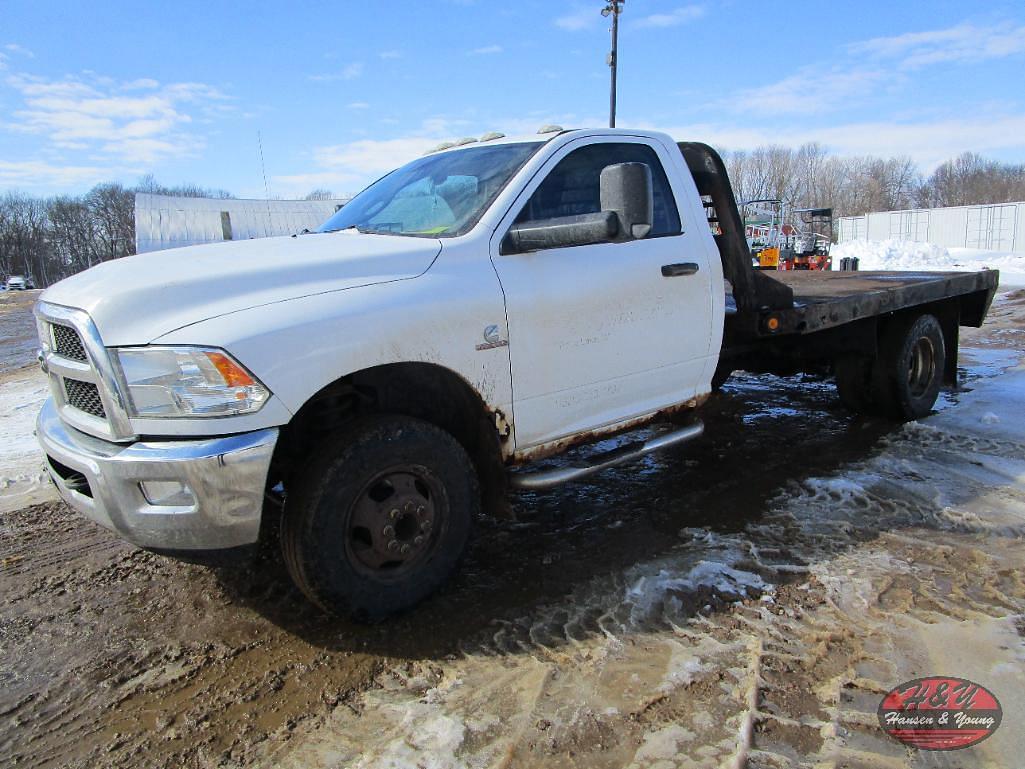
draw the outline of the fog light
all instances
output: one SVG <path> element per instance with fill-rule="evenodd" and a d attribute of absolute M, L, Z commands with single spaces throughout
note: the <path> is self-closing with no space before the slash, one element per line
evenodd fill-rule
<path fill-rule="evenodd" d="M 196 500 L 192 491 L 187 485 L 177 481 L 145 481 L 138 483 L 144 496 L 151 506 L 192 506 L 196 504 Z"/>

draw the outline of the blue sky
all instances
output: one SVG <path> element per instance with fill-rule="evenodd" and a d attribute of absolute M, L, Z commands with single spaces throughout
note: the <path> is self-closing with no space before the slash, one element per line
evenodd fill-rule
<path fill-rule="evenodd" d="M 265 195 L 258 139 L 261 134 L 269 193 L 278 197 L 300 196 L 317 187 L 348 193 L 440 141 L 492 131 L 531 132 L 546 122 L 578 127 L 606 124 L 608 92 L 608 21 L 600 16 L 603 0 L 442 0 L 312 3 L 252 2 L 74 3 L 4 0 L 0 5 L 0 192 L 13 188 L 36 194 L 83 191 L 102 179 L 130 183 L 149 171 L 165 184 L 191 182 L 254 198 Z M 1008 161 L 1025 161 L 1025 3 L 996 0 L 983 4 L 934 0 L 927 2 L 864 0 L 857 3 L 627 0 L 621 26 L 619 126 L 651 127 L 730 149 L 817 140 L 839 154 L 909 154 L 927 170 L 951 156 L 969 149 Z"/>

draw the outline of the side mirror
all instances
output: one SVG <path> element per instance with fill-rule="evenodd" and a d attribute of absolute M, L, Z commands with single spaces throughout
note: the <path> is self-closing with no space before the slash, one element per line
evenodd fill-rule
<path fill-rule="evenodd" d="M 613 212 L 619 221 L 618 238 L 622 240 L 643 239 L 650 233 L 653 222 L 653 182 L 650 168 L 646 163 L 629 162 L 611 165 L 604 168 L 600 175 L 600 205 L 603 212 Z"/>
<path fill-rule="evenodd" d="M 618 218 L 613 212 L 603 211 L 595 213 L 541 220 L 526 221 L 512 226 L 503 240 L 501 247 L 501 254 L 511 254 L 548 249 L 613 242 L 618 232 Z"/>

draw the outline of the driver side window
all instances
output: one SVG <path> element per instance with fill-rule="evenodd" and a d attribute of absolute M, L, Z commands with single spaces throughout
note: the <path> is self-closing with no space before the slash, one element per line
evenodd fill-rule
<path fill-rule="evenodd" d="M 628 143 L 597 143 L 574 150 L 559 162 L 535 191 L 515 220 L 517 224 L 525 222 L 600 212 L 600 174 L 606 166 L 629 162 L 646 163 L 651 168 L 653 185 L 653 226 L 649 237 L 681 234 L 679 214 L 664 170 L 654 150 L 647 145 Z"/>

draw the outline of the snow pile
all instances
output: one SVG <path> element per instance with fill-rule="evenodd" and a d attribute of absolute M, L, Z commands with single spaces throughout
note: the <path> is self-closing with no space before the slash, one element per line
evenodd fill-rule
<path fill-rule="evenodd" d="M 848 257 L 857 257 L 860 261 L 859 270 L 928 270 L 953 269 L 948 249 L 930 244 L 895 240 L 875 241 L 857 240 L 837 244 L 830 249 L 834 264 L 839 266 L 839 260 Z"/>
<path fill-rule="evenodd" d="M 870 241 L 866 240 L 856 240 L 834 245 L 831 250 L 834 268 L 839 270 L 840 260 L 845 257 L 858 257 L 861 271 L 881 270 L 906 271 L 972 271 L 986 269 L 997 269 L 1001 271 L 1001 286 L 1025 286 L 1025 253 L 1007 252 L 965 248 L 947 248 L 927 243 L 899 240 Z"/>
<path fill-rule="evenodd" d="M 51 496 L 44 466 L 44 458 L 34 435 L 35 419 L 49 391 L 47 381 L 40 371 L 33 370 L 23 377 L 9 379 L 0 385 L 0 482 L 0 512 L 16 509 L 35 500 L 27 500 L 28 496 L 42 491 L 44 496 Z"/>

